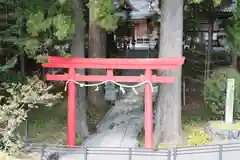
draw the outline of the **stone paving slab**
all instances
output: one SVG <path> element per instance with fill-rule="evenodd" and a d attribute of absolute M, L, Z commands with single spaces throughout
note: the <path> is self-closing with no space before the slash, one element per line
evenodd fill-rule
<path fill-rule="evenodd" d="M 112 109 L 107 115 L 104 119 L 97 127 L 98 133 L 88 139 L 84 144 L 84 146 L 88 146 L 95 147 L 97 146 L 102 147 L 136 147 L 138 146 L 138 142 L 137 138 L 140 131 L 143 126 L 143 113 L 142 102 L 138 104 L 140 105 L 134 104 L 136 105 L 127 105 L 123 103 L 118 103 L 122 105 L 121 106 L 117 105 L 114 107 Z"/>

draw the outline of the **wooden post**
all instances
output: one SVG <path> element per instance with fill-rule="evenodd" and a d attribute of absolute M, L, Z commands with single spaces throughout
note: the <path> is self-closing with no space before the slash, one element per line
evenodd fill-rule
<path fill-rule="evenodd" d="M 152 89 L 149 83 L 146 83 L 145 86 L 145 103 L 144 120 L 145 137 L 144 141 L 145 139 L 144 145 L 145 143 L 145 148 L 152 149 L 153 149 L 154 145 L 153 147 L 153 116 L 152 99 Z M 152 78 L 152 71 L 151 69 L 147 69 L 145 70 L 145 74 L 146 80 L 147 80 L 151 82 Z"/>
<path fill-rule="evenodd" d="M 233 119 L 234 103 L 234 98 L 235 80 L 233 79 L 227 79 L 226 93 L 225 108 L 225 123 L 229 123 L 229 124 L 233 123 Z"/>
<path fill-rule="evenodd" d="M 76 128 L 76 85 L 75 83 L 70 81 L 68 84 L 68 134 L 67 143 L 68 147 L 73 147 L 75 146 Z M 69 78 L 69 80 L 74 80 L 75 75 L 76 73 L 75 68 L 69 68 L 68 74 Z"/>
<path fill-rule="evenodd" d="M 182 83 L 183 87 L 183 92 L 182 90 L 183 94 L 183 96 L 182 94 L 183 98 L 183 106 L 187 105 L 186 104 L 186 87 L 185 78 L 183 78 L 183 85 Z"/>
<path fill-rule="evenodd" d="M 213 38 L 213 37 L 214 21 L 211 19 L 209 19 L 208 35 L 208 44 L 207 53 L 205 61 L 205 78 L 208 78 L 210 73 L 211 61 L 212 48 Z"/>

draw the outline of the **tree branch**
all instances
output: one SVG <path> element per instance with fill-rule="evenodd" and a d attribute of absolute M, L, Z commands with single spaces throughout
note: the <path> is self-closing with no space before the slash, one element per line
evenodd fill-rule
<path fill-rule="evenodd" d="M 81 3 L 80 0 L 72 0 L 72 8 L 75 15 L 76 16 L 81 16 L 78 18 L 82 18 L 81 10 L 80 9 L 84 8 L 80 5 L 82 5 L 82 1 Z"/>

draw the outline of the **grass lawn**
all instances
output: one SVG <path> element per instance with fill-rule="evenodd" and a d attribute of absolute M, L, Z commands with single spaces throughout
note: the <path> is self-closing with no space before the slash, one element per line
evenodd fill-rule
<path fill-rule="evenodd" d="M 183 130 L 186 135 L 190 135 L 192 132 L 200 130 L 203 130 L 203 128 L 206 124 L 209 119 L 211 119 L 208 117 L 211 117 L 210 112 L 203 106 L 198 106 L 198 107 L 188 110 L 183 110 L 182 116 Z"/>
<path fill-rule="evenodd" d="M 66 144 L 67 136 L 67 106 L 68 106 L 67 102 L 67 98 L 64 99 L 59 101 L 55 106 L 51 107 L 46 107 L 44 106 L 31 110 L 28 115 L 28 136 L 31 144 L 32 143 L 44 143 L 59 144 L 64 145 Z M 89 132 L 95 131 L 95 124 L 92 123 L 99 117 L 95 112 L 95 110 L 90 107 L 88 109 L 89 116 L 88 114 L 89 121 L 88 126 L 89 124 Z M 23 140 L 26 140 L 26 123 L 23 123 L 18 129 L 18 131 L 23 138 Z M 80 137 L 76 139 L 76 145 L 80 145 L 82 141 Z"/>
<path fill-rule="evenodd" d="M 46 107 L 41 107 L 34 109 L 33 110 L 29 112 L 28 119 L 28 130 L 29 138 L 31 143 L 47 143 L 60 144 L 64 144 L 66 143 L 67 133 L 67 100 L 59 100 L 59 102 L 57 105 L 50 108 Z M 26 138 L 25 134 L 26 132 L 26 127 L 25 123 L 20 126 L 18 130 L 23 137 L 25 140 Z"/>

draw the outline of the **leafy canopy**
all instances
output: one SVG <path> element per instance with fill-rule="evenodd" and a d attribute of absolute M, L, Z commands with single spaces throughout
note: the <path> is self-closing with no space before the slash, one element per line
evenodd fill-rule
<path fill-rule="evenodd" d="M 91 17 L 97 24 L 108 31 L 112 31 L 116 30 L 118 21 L 118 18 L 116 14 L 116 9 L 114 6 L 114 1 L 112 0 L 90 0 L 89 5 L 89 7 L 93 7 L 93 17 Z"/>
<path fill-rule="evenodd" d="M 17 23 L 11 23 L 9 27 L 5 27 L 0 33 L 0 41 L 4 42 L 11 43 L 18 46 L 19 50 L 23 50 L 29 57 L 36 58 L 40 59 L 40 55 L 45 55 L 51 53 L 53 49 L 53 47 L 57 45 L 60 46 L 60 53 L 64 56 L 69 56 L 63 49 L 64 43 L 69 43 L 74 35 L 75 30 L 74 17 L 72 6 L 72 0 L 43 0 L 39 1 L 15 0 L 10 1 L 6 0 L 0 0 L 0 4 L 5 8 L 11 9 L 11 13 L 4 13 L 8 16 L 11 15 L 11 18 L 15 19 Z M 94 7 L 93 19 L 99 26 L 103 28 L 107 31 L 113 31 L 117 28 L 118 18 L 116 14 L 116 8 L 113 0 L 90 0 L 88 3 L 88 7 Z M 124 4 L 124 0 L 117 0 L 120 5 Z M 0 23 L 5 23 L 5 21 L 0 21 Z M 84 20 L 81 21 L 84 23 Z"/>
<path fill-rule="evenodd" d="M 208 3 L 212 4 L 216 7 L 220 5 L 222 2 L 222 0 L 190 0 L 190 3 L 194 3 L 198 4 L 203 3 Z"/>
<path fill-rule="evenodd" d="M 226 45 L 231 51 L 232 53 L 237 54 L 239 55 L 240 53 L 240 1 L 238 0 L 237 0 L 237 4 L 235 10 L 233 11 L 233 15 L 228 22 L 227 31 L 226 29 L 227 34 Z"/>

